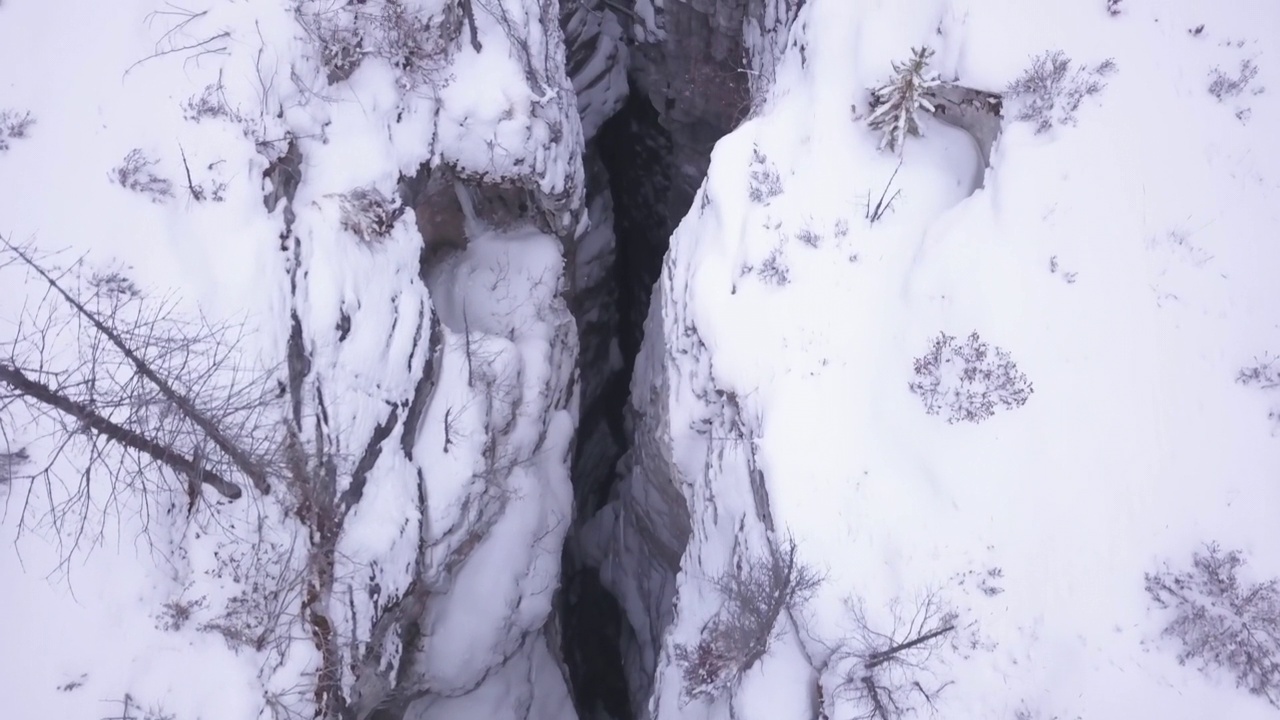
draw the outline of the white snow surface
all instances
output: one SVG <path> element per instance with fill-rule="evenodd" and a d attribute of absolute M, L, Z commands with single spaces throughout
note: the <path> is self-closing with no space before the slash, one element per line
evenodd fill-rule
<path fill-rule="evenodd" d="M 519 49 L 489 10 L 475 13 L 482 52 L 473 51 L 467 30 L 433 84 L 415 84 L 383 58 L 367 57 L 349 78 L 331 83 L 296 10 L 313 13 L 325 3 L 131 0 L 115 3 L 6 0 L 0 7 L 0 110 L 29 111 L 36 123 L 0 153 L 0 236 L 54 253 L 63 265 L 84 255 L 86 271 L 118 271 L 151 298 L 173 298 L 181 314 L 244 323 L 241 360 L 252 367 L 282 368 L 292 311 L 299 317 L 315 383 L 326 393 L 328 426 L 341 429 L 337 457 L 354 465 L 378 426 L 409 405 L 428 365 L 432 316 L 444 321 L 436 393 L 414 439 L 394 427 L 339 538 L 335 622 L 353 645 L 363 641 L 373 614 L 413 580 L 415 551 L 426 545 L 432 639 L 421 680 L 453 697 L 420 717 L 477 718 L 562 718 L 569 704 L 565 681 L 544 636 L 570 509 L 568 450 L 577 418 L 572 378 L 578 343 L 563 299 L 560 242 L 529 228 L 494 234 L 473 221 L 473 250 L 454 264 L 460 277 L 438 277 L 439 303 L 419 276 L 421 241 L 409 208 L 382 237 L 366 243 L 343 227 L 341 193 L 368 187 L 395 198 L 398 180 L 427 163 L 478 181 L 524 185 L 541 196 L 554 227 L 577 226 L 582 204 L 581 131 L 555 14 L 543 19 L 544 3 L 496 0 L 484 6 L 505 11 L 532 38 Z M 306 536 L 274 496 L 219 503 L 211 492 L 190 518 L 181 481 L 144 505 L 126 492 L 109 512 L 92 505 L 89 541 L 68 552 L 75 529 L 51 526 L 47 509 L 75 490 L 75 454 L 63 458 L 67 487 L 0 486 L 4 553 L 0 551 L 0 683 L 7 717 L 162 717 L 238 720 L 307 715 L 316 648 L 296 621 L 278 646 L 234 649 L 207 626 L 256 578 L 286 574 L 301 561 Z M 293 137 L 303 160 L 289 219 L 280 204 L 264 208 L 264 173 Z M 25 304 L 43 290 L 15 267 L 0 269 L 0 333 L 14 333 Z M 113 169 L 136 147 L 156 162 L 149 170 L 172 185 L 154 197 L 113 182 Z M 41 427 L 4 427 L 6 441 L 41 457 Z M 166 608 L 190 602 L 194 616 L 166 631 Z M 192 118 L 185 106 L 207 92 L 214 110 Z M 445 8 L 438 0 L 407 0 L 424 18 Z M 467 371 L 467 348 L 483 354 L 473 379 Z M 61 332 L 49 349 L 70 353 L 71 339 Z M 472 534 L 465 563 L 450 557 Z M 464 301 L 471 333 L 453 312 Z"/>
<path fill-rule="evenodd" d="M 936 656 L 929 673 L 947 686 L 932 709 L 917 699 L 910 708 L 923 716 L 983 718 L 1269 718 L 1276 708 L 1241 689 L 1227 672 L 1177 664 L 1177 642 L 1160 636 L 1168 616 L 1152 607 L 1142 577 L 1165 561 L 1185 566 L 1206 541 L 1243 550 L 1249 559 L 1242 578 L 1257 581 L 1280 576 L 1280 441 L 1268 416 L 1276 396 L 1235 382 L 1240 369 L 1280 347 L 1280 246 L 1275 241 L 1280 148 L 1268 123 L 1278 113 L 1275 3 L 1124 2 L 1116 18 L 1100 3 L 1000 0 L 869 2 L 810 0 L 800 13 L 774 89 L 759 113 L 717 144 L 708 178 L 671 241 L 645 343 L 667 348 L 660 369 L 634 378 L 633 397 L 658 384 L 671 392 L 654 410 L 670 414 L 671 451 L 694 526 L 679 578 L 676 620 L 668 633 L 650 714 L 660 718 L 812 719 L 822 703 L 832 720 L 865 716 L 870 709 L 836 688 L 846 667 L 811 670 L 850 630 L 843 598 L 861 597 L 873 622 L 886 622 L 889 609 L 937 590 L 971 624 L 961 650 Z M 1041 52 L 1058 48 L 1083 66 L 1113 58 L 1118 68 L 1103 92 L 1084 100 L 1076 122 L 1039 135 L 1006 104 L 1003 132 L 987 169 L 964 133 L 924 117 L 925 138 L 908 138 L 891 210 L 874 226 L 866 218 L 899 161 L 864 124 L 867 94 L 921 43 L 936 49 L 934 70 L 969 87 L 1000 92 Z M 728 567 L 734 544 L 761 553 L 769 515 L 775 540 L 794 535 L 804 560 L 827 574 L 819 593 L 734 691 L 714 701 L 686 700 L 671 646 L 695 641 L 717 604 L 711 580 Z M 964 338 L 972 331 L 1009 352 L 1035 386 L 1028 403 L 975 426 L 929 415 L 908 388 L 914 363 L 940 331 Z M 1221 103 L 1207 91 L 1215 66 L 1231 76 L 1246 58 L 1260 69 L 1250 89 Z M 779 173 L 781 193 L 760 203 L 750 199 L 756 152 Z M 765 475 L 768 508 L 752 500 L 748 454 Z M 978 593 L 979 577 L 992 578 L 999 594 Z"/>
<path fill-rule="evenodd" d="M 1235 382 L 1237 371 L 1280 347 L 1277 227 L 1280 145 L 1271 131 L 1277 111 L 1275 56 L 1280 7 L 1266 1 L 1125 0 L 1116 18 L 1099 2 L 1028 0 L 807 1 L 760 113 L 718 144 L 708 180 L 672 241 L 649 330 L 664 335 L 663 376 L 637 375 L 634 388 L 664 387 L 672 456 L 694 521 L 650 712 L 657 718 L 812 719 L 822 699 L 840 720 L 865 711 L 845 697 L 818 698 L 814 659 L 848 630 L 842 599 L 860 596 L 873 616 L 936 588 L 975 624 L 977 647 L 938 657 L 938 716 L 1004 718 L 1269 718 L 1277 711 L 1221 673 L 1180 666 L 1142 587 L 1142 573 L 1212 541 L 1247 551 L 1251 578 L 1280 577 L 1280 441 L 1268 416 L 1280 399 Z M 566 461 L 576 418 L 569 377 L 577 344 L 559 293 L 562 272 L 556 239 L 526 229 L 478 231 L 468 251 L 422 282 L 411 211 L 374 247 L 339 229 L 337 194 L 368 185 L 394 195 L 396 179 L 429 161 L 478 177 L 527 183 L 560 200 L 561 225 L 572 228 L 582 198 L 581 131 L 563 71 L 554 19 L 541 26 L 536 3 L 498 0 L 527 25 L 550 74 L 531 83 L 494 18 L 479 12 L 482 53 L 462 42 L 440 94 L 406 90 L 390 64 L 367 59 L 350 79 L 331 85 L 285 0 L 183 3 L 192 21 L 161 0 L 59 3 L 5 0 L 0 5 L 0 110 L 30 111 L 36 124 L 0 154 L 0 234 L 125 274 L 150 295 L 180 294 L 186 312 L 247 321 L 246 358 L 270 367 L 282 360 L 290 307 L 283 212 L 262 207 L 262 173 L 296 135 L 305 160 L 293 231 L 303 242 L 299 312 L 352 454 L 420 381 L 428 338 L 414 323 L 436 312 L 445 342 L 437 393 L 407 459 L 392 435 L 342 539 L 344 561 L 391 592 L 405 587 L 418 538 L 433 544 L 429 578 L 442 584 L 427 621 L 438 640 L 419 660 L 449 697 L 419 710 L 420 718 L 571 717 L 564 681 L 542 633 L 571 504 Z M 126 496 L 99 541 L 64 558 L 66 535 L 43 521 L 17 536 L 25 492 L 4 486 L 0 583 L 0 677 L 5 717 L 98 718 L 153 709 L 181 720 L 271 718 L 269 702 L 306 702 L 295 689 L 315 662 L 304 639 L 264 672 L 269 653 L 230 650 L 219 635 L 195 629 L 244 588 L 228 569 L 268 566 L 297 552 L 290 520 L 272 500 L 203 506 L 188 521 L 181 490 L 144 508 Z M 1087 66 L 1113 56 L 1119 71 L 1078 110 L 1078 123 L 1040 134 L 1008 117 L 988 169 L 961 132 L 925 118 L 926 137 L 908 139 L 892 210 L 872 227 L 863 216 L 899 162 L 852 113 L 914 44 L 934 46 L 936 71 L 972 87 L 999 92 L 1040 52 L 1057 47 Z M 709 580 L 727 567 L 734 545 L 763 548 L 766 516 L 828 580 L 730 697 L 684 704 L 670 645 L 692 640 L 716 606 Z M 913 362 L 941 330 L 962 337 L 973 331 L 1010 352 L 1036 388 L 1028 403 L 974 426 L 927 415 L 907 387 Z M 133 148 L 145 150 L 174 192 L 159 202 L 111 182 L 110 173 Z M 1247 58 L 1260 69 L 1249 91 L 1221 102 L 1207 92 L 1214 67 L 1230 74 Z M 233 120 L 184 120 L 182 103 L 220 81 Z M 12 268 L 0 271 L 0 315 L 10 324 L 35 286 Z M 782 193 L 761 204 L 748 199 L 755 151 L 780 174 Z M 165 603 L 205 598 L 182 630 L 162 630 Z M 633 32 L 656 38 L 662 2 L 638 2 Z M 754 504 L 747 457 L 753 454 L 768 487 L 768 512 Z M 224 186 L 221 203 L 190 198 L 182 155 L 197 185 Z M 443 559 L 482 528 L 472 559 L 451 573 Z M 999 595 L 975 593 L 971 575 L 999 568 Z M 36 517 L 67 490 L 35 488 Z M 40 428 L 17 427 L 15 441 L 40 451 Z M 425 518 L 416 511 L 419 469 L 427 477 Z M 786 284 L 762 277 L 771 255 Z M 337 340 L 342 315 L 351 317 L 350 337 Z"/>

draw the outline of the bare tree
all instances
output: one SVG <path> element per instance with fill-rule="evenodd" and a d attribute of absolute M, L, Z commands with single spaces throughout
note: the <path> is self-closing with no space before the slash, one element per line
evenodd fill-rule
<path fill-rule="evenodd" d="M 79 261 L 60 271 L 31 249 L 0 238 L 0 254 L 5 264 L 18 266 L 44 291 L 33 293 L 12 322 L 13 336 L 0 339 L 0 420 L 14 428 L 18 411 L 45 435 L 27 440 L 49 450 L 35 467 L 22 510 L 25 519 L 35 490 L 43 484 L 50 502 L 49 517 L 58 528 L 72 521 L 77 545 L 96 499 L 103 513 L 128 490 L 143 498 L 163 490 L 166 477 L 183 480 L 193 506 L 205 486 L 231 500 L 240 499 L 244 480 L 265 495 L 279 437 L 268 375 L 248 368 L 237 350 L 240 326 L 181 318 L 173 301 L 149 301 L 125 278 L 117 273 L 93 274 Z M 66 477 L 70 465 L 78 465 L 77 478 Z M 80 461 L 62 463 L 69 456 Z"/>
<path fill-rule="evenodd" d="M 722 600 L 720 608 L 704 628 L 695 645 L 676 644 L 674 656 L 682 671 L 685 698 L 713 697 L 735 682 L 766 654 L 776 637 L 777 623 L 782 614 L 809 599 L 824 579 L 818 572 L 798 559 L 796 542 L 789 536 L 777 546 L 771 545 L 766 555 L 735 558 L 734 567 L 713 580 Z"/>
<path fill-rule="evenodd" d="M 930 592 L 908 610 L 895 602 L 890 608 L 889 628 L 879 629 L 867 615 L 863 601 L 854 597 L 845 601 L 852 624 L 852 632 L 832 654 L 826 665 L 846 666 L 835 689 L 835 694 L 851 698 L 858 708 L 857 720 L 896 720 L 912 712 L 920 699 L 932 707 L 935 697 L 951 683 L 937 680 L 930 667 L 931 661 L 944 644 L 947 635 L 957 630 L 957 614 L 944 605 L 937 593 Z"/>

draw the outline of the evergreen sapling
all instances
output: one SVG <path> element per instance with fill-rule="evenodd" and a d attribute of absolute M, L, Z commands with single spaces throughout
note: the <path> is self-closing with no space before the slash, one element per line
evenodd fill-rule
<path fill-rule="evenodd" d="M 890 83 L 873 90 L 872 112 L 867 121 L 870 127 L 883 133 L 879 148 L 902 151 L 906 135 L 910 134 L 918 137 L 922 135 L 916 114 L 919 109 L 934 112 L 934 103 L 930 100 L 941 81 L 936 74 L 926 76 L 925 71 L 934 51 L 926 47 L 912 49 L 912 59 L 904 63 L 892 63 L 896 76 Z"/>

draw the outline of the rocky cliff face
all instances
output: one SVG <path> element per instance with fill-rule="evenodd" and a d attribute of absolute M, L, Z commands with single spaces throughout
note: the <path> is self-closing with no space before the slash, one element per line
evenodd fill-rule
<path fill-rule="evenodd" d="M 598 9 L 614 16 L 623 32 L 612 34 L 613 20 L 600 23 L 594 40 L 579 39 L 582 49 L 569 54 L 593 60 L 572 61 L 575 88 L 596 88 L 614 76 L 599 63 L 603 56 L 625 64 L 631 90 L 624 103 L 602 100 L 597 91 L 580 100 L 584 128 L 600 128 L 587 134 L 588 189 L 593 223 L 611 217 L 613 235 L 582 244 L 600 248 L 612 245 L 613 283 L 581 288 L 593 298 L 617 302 L 608 318 L 595 302 L 578 320 L 582 331 L 584 404 L 575 474 L 579 529 L 567 546 L 565 618 L 594 617 L 595 627 L 613 628 L 603 649 L 579 627 L 577 648 L 592 647 L 577 664 L 599 668 L 601 656 L 620 657 L 627 698 L 619 699 L 615 671 L 607 683 L 599 673 L 581 675 L 581 683 L 609 684 L 614 701 L 611 708 L 594 696 L 578 711 L 585 717 L 646 718 L 664 632 L 672 621 L 675 580 L 690 532 L 689 478 L 679 478 L 673 438 L 685 429 L 670 427 L 671 405 L 688 387 L 673 387 L 670 335 L 672 302 L 651 301 L 670 235 L 687 212 L 706 173 L 713 145 L 750 113 L 752 92 L 766 84 L 779 47 L 801 3 L 769 0 L 637 0 L 631 3 L 598 2 Z M 602 44 L 625 42 L 626 52 L 602 52 Z M 606 358 L 606 343 L 618 353 L 608 364 L 587 358 Z M 596 124 L 605 107 L 612 116 Z"/>

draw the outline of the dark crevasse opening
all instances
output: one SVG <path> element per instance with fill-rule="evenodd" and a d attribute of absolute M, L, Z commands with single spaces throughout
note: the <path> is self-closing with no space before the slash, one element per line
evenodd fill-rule
<path fill-rule="evenodd" d="M 609 174 L 614 210 L 614 227 L 617 244 L 615 275 L 619 290 L 619 344 L 624 362 L 624 373 L 629 380 L 643 337 L 643 327 L 653 286 L 658 279 L 672 229 L 670 206 L 672 183 L 672 138 L 661 122 L 659 114 L 646 97 L 633 92 L 620 112 L 604 125 L 597 141 L 600 156 Z"/>
<path fill-rule="evenodd" d="M 614 338 L 583 338 L 583 343 L 615 342 L 621 363 L 584 363 L 581 369 L 583 385 L 603 387 L 598 396 L 583 408 L 580 431 L 572 469 L 576 503 L 575 527 L 579 527 L 606 503 L 616 479 L 616 465 L 631 443 L 624 421 L 634 360 L 639 350 L 652 289 L 657 280 L 673 226 L 671 196 L 673 166 L 671 138 L 647 97 L 633 92 L 619 112 L 606 122 L 588 148 L 602 171 L 592 174 L 609 187 L 589 187 L 588 191 L 607 191 L 612 198 L 615 251 L 611 276 L 614 291 L 604 296 L 616 303 Z M 622 652 L 623 643 L 635 639 L 616 598 L 601 584 L 598 572 L 580 559 L 581 546 L 571 537 L 566 545 L 558 610 L 563 654 L 578 715 L 583 720 L 632 720 L 632 706 Z"/>

